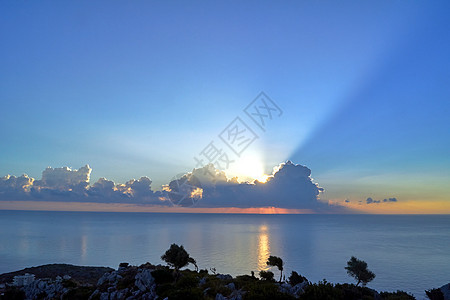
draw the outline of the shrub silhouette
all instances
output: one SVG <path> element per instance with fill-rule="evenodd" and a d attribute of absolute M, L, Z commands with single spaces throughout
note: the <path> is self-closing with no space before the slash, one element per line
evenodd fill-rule
<path fill-rule="evenodd" d="M 290 277 L 289 275 L 288 281 L 291 286 L 294 286 L 305 281 L 306 279 L 306 278 L 300 275 L 295 271 L 292 271 Z"/>
<path fill-rule="evenodd" d="M 357 286 L 361 283 L 364 286 L 375 278 L 375 274 L 367 268 L 367 263 L 364 261 L 360 260 L 353 256 L 352 256 L 350 260 L 347 262 L 347 267 L 344 268 L 347 270 L 348 275 L 354 277 L 357 281 L 356 287 Z"/>
<path fill-rule="evenodd" d="M 274 256 L 269 256 L 268 261 L 266 262 L 268 266 L 275 266 L 279 269 L 281 273 L 280 272 L 280 277 L 279 282 L 281 282 L 283 269 L 283 265 L 284 265 L 283 261 L 280 257 Z"/>
<path fill-rule="evenodd" d="M 433 289 L 429 290 L 426 290 L 425 292 L 427 296 L 430 300 L 445 300 L 444 295 L 440 289 Z"/>
<path fill-rule="evenodd" d="M 274 273 L 270 271 L 266 271 L 262 270 L 259 273 L 259 274 L 261 278 L 262 279 L 266 281 L 274 281 Z"/>

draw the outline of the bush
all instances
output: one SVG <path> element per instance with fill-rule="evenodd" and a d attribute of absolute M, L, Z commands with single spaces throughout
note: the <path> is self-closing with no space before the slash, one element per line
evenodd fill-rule
<path fill-rule="evenodd" d="M 247 291 L 242 299 L 247 300 L 289 300 L 296 298 L 292 296 L 279 291 L 279 287 L 274 282 L 264 281 L 256 281 L 251 284 L 247 285 L 245 289 Z"/>
<path fill-rule="evenodd" d="M 294 286 L 307 280 L 306 278 L 300 275 L 295 271 L 292 271 L 290 277 L 289 275 L 288 281 L 291 286 Z"/>
<path fill-rule="evenodd" d="M 155 280 L 155 283 L 158 284 L 170 283 L 174 281 L 173 272 L 169 269 L 158 269 L 152 272 L 151 273 Z"/>
<path fill-rule="evenodd" d="M 0 294 L 0 299 L 11 300 L 21 300 L 25 299 L 25 292 L 17 288 L 13 287 L 10 288 L 7 288 L 7 289 L 2 297 Z"/>
<path fill-rule="evenodd" d="M 261 270 L 259 274 L 262 280 L 273 282 L 274 282 L 274 273 L 270 271 L 267 271 Z"/>
<path fill-rule="evenodd" d="M 63 295 L 62 299 L 65 300 L 80 300 L 89 299 L 90 295 L 95 291 L 95 288 L 93 287 L 78 287 L 78 288 L 70 290 L 65 294 Z"/>
<path fill-rule="evenodd" d="M 430 290 L 426 290 L 425 292 L 427 296 L 430 300 L 444 300 L 444 296 L 441 290 L 439 289 L 432 289 Z"/>
<path fill-rule="evenodd" d="M 239 289 L 246 285 L 250 283 L 253 283 L 259 281 L 259 279 L 258 278 L 247 275 L 239 275 L 241 276 L 236 276 L 236 277 L 233 282 L 234 282 L 237 288 Z"/>
<path fill-rule="evenodd" d="M 395 292 L 381 292 L 380 294 L 383 300 L 415 300 L 415 297 L 403 291 L 397 291 Z M 441 299 L 443 300 L 443 298 Z"/>
<path fill-rule="evenodd" d="M 129 288 L 133 287 L 135 282 L 135 277 L 137 273 L 138 272 L 136 267 L 131 267 L 133 268 L 128 268 L 122 272 L 121 273 L 122 278 L 118 280 L 117 287 L 118 290 Z"/>
<path fill-rule="evenodd" d="M 201 269 L 201 271 L 200 269 L 198 273 L 202 275 L 207 275 L 208 274 L 208 270 L 206 269 Z"/>
<path fill-rule="evenodd" d="M 183 274 L 183 275 L 179 280 L 176 285 L 177 288 L 181 288 L 181 289 L 197 287 L 199 283 L 199 278 L 195 276 L 188 274 L 190 275 Z"/>
<path fill-rule="evenodd" d="M 344 296 L 342 290 L 334 288 L 333 284 L 329 283 L 325 280 L 318 283 L 308 285 L 305 289 L 305 291 L 300 297 L 300 299 L 315 300 L 337 300 L 344 299 Z"/>
<path fill-rule="evenodd" d="M 206 280 L 206 282 L 202 287 L 202 289 L 207 290 L 206 295 L 213 298 L 219 293 L 225 296 L 227 296 L 231 294 L 231 290 L 227 287 L 226 287 L 224 282 L 216 277 L 214 276 L 208 276 Z"/>
<path fill-rule="evenodd" d="M 68 288 L 74 288 L 78 286 L 77 282 L 76 282 L 72 279 L 68 279 L 70 280 L 63 280 L 62 283 L 63 287 Z"/>
<path fill-rule="evenodd" d="M 196 287 L 180 289 L 176 289 L 172 284 L 163 284 L 158 286 L 156 291 L 158 295 L 158 299 L 165 299 L 166 297 L 171 300 L 184 300 L 182 299 L 189 300 L 204 299 L 203 290 L 197 287 Z"/>

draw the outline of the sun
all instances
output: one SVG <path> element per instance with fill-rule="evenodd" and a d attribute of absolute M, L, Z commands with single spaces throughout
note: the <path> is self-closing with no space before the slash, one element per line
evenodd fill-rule
<path fill-rule="evenodd" d="M 265 183 L 270 175 L 265 174 L 264 169 L 264 164 L 261 159 L 259 155 L 248 155 L 245 157 L 243 157 L 238 161 L 235 164 L 229 171 L 230 175 L 237 176 L 239 181 L 242 182 L 246 181 L 251 182 L 255 180 Z"/>

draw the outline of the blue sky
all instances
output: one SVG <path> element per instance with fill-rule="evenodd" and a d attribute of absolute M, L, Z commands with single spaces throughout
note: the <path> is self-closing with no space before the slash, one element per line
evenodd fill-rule
<path fill-rule="evenodd" d="M 315 180 L 325 189 L 324 198 L 360 200 L 391 197 L 407 200 L 449 200 L 450 158 L 449 120 L 450 94 L 450 3 L 446 1 L 366 1 L 271 2 L 267 1 L 187 2 L 136 1 L 132 2 L 82 1 L 67 3 L 53 1 L 31 2 L 4 1 L 0 5 L 0 128 L 0 175 L 26 173 L 38 179 L 46 167 L 70 166 L 76 168 L 89 164 L 93 169 L 92 180 L 104 177 L 118 182 L 149 175 L 155 188 L 166 183 L 176 174 L 191 170 L 195 165 L 193 158 L 237 116 L 246 117 L 241 110 L 263 90 L 284 112 L 270 123 L 266 132 L 254 130 L 260 137 L 237 163 L 244 166 L 241 171 L 258 162 L 267 174 L 281 162 L 289 159 L 309 167 Z"/>

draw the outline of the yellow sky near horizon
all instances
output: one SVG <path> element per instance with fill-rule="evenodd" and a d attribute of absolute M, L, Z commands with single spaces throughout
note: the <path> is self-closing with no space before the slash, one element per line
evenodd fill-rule
<path fill-rule="evenodd" d="M 272 207 L 250 208 L 238 208 L 234 207 L 220 208 L 204 208 L 154 206 L 133 204 L 117 203 L 70 202 L 32 201 L 0 201 L 0 210 L 20 210 L 43 211 L 70 211 L 93 212 L 144 212 L 167 213 L 226 213 L 259 214 L 314 214 L 315 212 L 309 209 L 289 209 Z M 450 214 L 450 202 L 446 201 L 404 201 L 406 202 L 384 203 L 360 204 L 351 202 L 347 203 L 339 202 L 339 204 L 352 210 L 350 213 L 377 214 Z"/>

